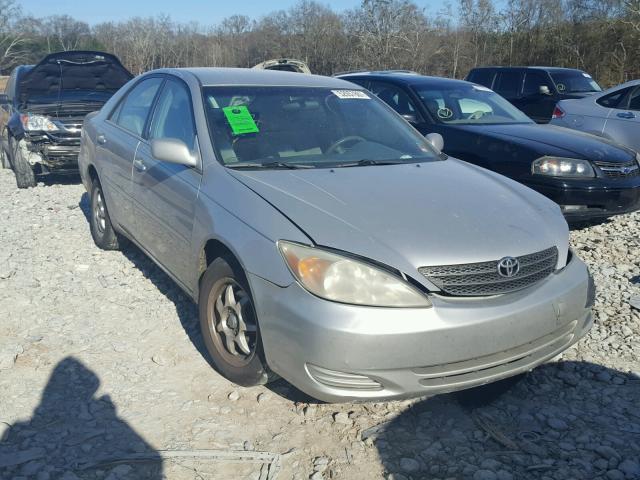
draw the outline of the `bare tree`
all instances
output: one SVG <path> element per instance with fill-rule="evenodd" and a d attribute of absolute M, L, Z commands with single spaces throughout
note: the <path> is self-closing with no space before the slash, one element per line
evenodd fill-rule
<path fill-rule="evenodd" d="M 0 73 L 6 70 L 18 62 L 18 61 L 26 56 L 26 52 L 23 48 L 27 39 L 24 33 L 20 31 L 17 25 L 22 17 L 22 13 L 20 7 L 16 4 L 14 0 L 0 0 Z"/>

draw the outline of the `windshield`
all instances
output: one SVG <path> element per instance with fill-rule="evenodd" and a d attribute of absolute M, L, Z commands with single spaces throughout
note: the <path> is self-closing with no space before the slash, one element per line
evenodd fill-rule
<path fill-rule="evenodd" d="M 412 163 L 438 159 L 438 155 L 423 137 L 373 95 L 361 90 L 294 87 L 267 87 L 236 86 L 232 87 L 204 87 L 205 107 L 212 139 L 217 156 L 224 165 L 235 168 L 307 168 L 351 166 L 394 163 Z"/>
<path fill-rule="evenodd" d="M 440 87 L 436 89 L 426 86 L 418 86 L 414 87 L 426 108 L 437 122 L 445 124 L 470 125 L 489 124 L 502 124 L 533 123 L 531 119 L 498 94 L 483 86 L 468 84 L 453 84 L 449 87 Z"/>
<path fill-rule="evenodd" d="M 603 90 L 601 88 L 597 83 L 589 74 L 578 71 L 562 71 L 558 72 L 552 72 L 550 73 L 558 91 L 563 94 L 574 93 L 599 92 Z"/>

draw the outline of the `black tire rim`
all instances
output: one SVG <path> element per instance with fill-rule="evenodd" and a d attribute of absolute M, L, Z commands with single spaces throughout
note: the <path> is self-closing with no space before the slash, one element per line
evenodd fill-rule
<path fill-rule="evenodd" d="M 215 282 L 209 293 L 206 312 L 207 318 L 207 327 L 215 348 L 227 363 L 235 367 L 244 367 L 252 361 L 256 353 L 257 338 L 258 332 L 255 312 L 251 298 L 242 286 L 234 278 L 226 277 Z"/>

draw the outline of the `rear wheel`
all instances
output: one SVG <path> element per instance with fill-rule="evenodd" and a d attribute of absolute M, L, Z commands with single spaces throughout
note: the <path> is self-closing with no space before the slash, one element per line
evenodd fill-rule
<path fill-rule="evenodd" d="M 201 280 L 199 302 L 199 317 L 203 337 L 214 366 L 224 377 L 241 386 L 252 386 L 268 383 L 269 373 L 264 356 L 258 323 L 252 297 L 243 271 L 235 262 L 219 257 L 208 267 Z"/>
<path fill-rule="evenodd" d="M 118 236 L 113 227 L 109 215 L 101 186 L 96 178 L 92 184 L 90 204 L 91 210 L 90 226 L 91 234 L 96 245 L 100 248 L 106 250 L 118 250 L 120 246 Z"/>
<path fill-rule="evenodd" d="M 33 169 L 28 161 L 28 153 L 26 145 L 24 141 L 16 141 L 10 137 L 10 148 L 12 161 L 11 161 L 16 180 L 17 187 L 21 189 L 36 187 L 36 182 L 35 175 Z"/>

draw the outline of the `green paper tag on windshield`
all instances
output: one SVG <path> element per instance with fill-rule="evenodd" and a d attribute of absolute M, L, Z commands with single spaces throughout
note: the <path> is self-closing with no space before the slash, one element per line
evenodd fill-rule
<path fill-rule="evenodd" d="M 246 106 L 240 105 L 242 106 L 234 106 L 224 107 L 223 111 L 234 135 L 238 135 L 250 133 L 257 133 L 259 130 L 251 114 Z"/>

